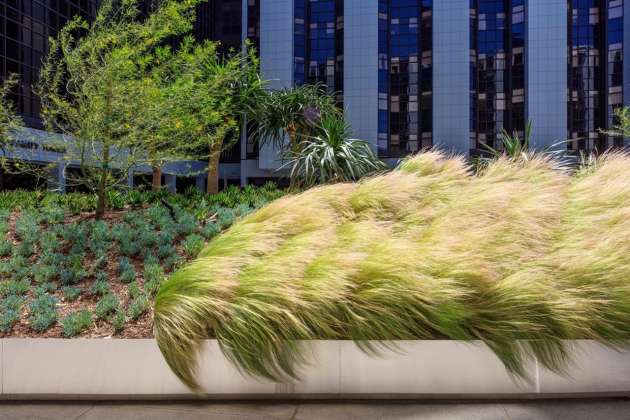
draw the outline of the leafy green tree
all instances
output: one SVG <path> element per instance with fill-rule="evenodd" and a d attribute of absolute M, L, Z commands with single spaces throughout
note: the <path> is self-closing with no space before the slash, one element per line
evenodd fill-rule
<path fill-rule="evenodd" d="M 146 120 L 143 115 L 147 110 L 140 106 L 156 95 L 153 86 L 145 86 L 144 82 L 159 63 L 159 52 L 173 39 L 190 31 L 194 17 L 194 8 L 199 0 L 161 1 L 157 9 L 145 19 L 138 18 L 138 0 L 106 0 L 101 6 L 94 22 L 90 24 L 78 17 L 69 22 L 59 33 L 57 39 L 51 39 L 49 52 L 43 64 L 36 90 L 42 100 L 42 116 L 47 128 L 51 131 L 63 134 L 70 141 L 64 159 L 80 167 L 79 175 L 67 179 L 93 191 L 98 197 L 96 216 L 102 217 L 106 209 L 107 191 L 126 183 L 129 169 L 148 162 L 155 158 L 145 150 L 146 142 L 139 141 L 138 131 Z M 154 149 L 164 150 L 164 144 Z"/>
<path fill-rule="evenodd" d="M 321 85 L 302 85 L 285 89 L 269 91 L 259 102 L 257 107 L 251 111 L 252 118 L 256 123 L 258 128 L 256 136 L 260 144 L 271 140 L 279 149 L 295 153 L 300 150 L 302 141 L 312 136 L 317 130 L 319 121 L 329 115 L 338 116 L 343 113 L 336 105 L 333 97 L 326 94 Z"/>
<path fill-rule="evenodd" d="M 17 114 L 13 103 L 9 98 L 10 91 L 17 85 L 17 79 L 16 75 L 11 75 L 6 79 L 4 80 L 0 86 L 0 145 L 5 156 L 7 151 L 13 144 L 15 132 L 23 125 L 21 118 Z"/>

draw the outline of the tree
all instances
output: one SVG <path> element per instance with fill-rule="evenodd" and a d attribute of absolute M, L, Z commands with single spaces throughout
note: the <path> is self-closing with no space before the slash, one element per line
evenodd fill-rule
<path fill-rule="evenodd" d="M 342 116 L 335 114 L 324 116 L 317 127 L 318 134 L 304 139 L 299 150 L 289 152 L 290 160 L 288 164 L 291 168 L 291 184 L 307 187 L 322 183 L 355 181 L 363 177 L 377 172 L 386 170 L 387 166 L 374 154 L 369 144 L 363 141 L 351 138 L 349 125 L 345 121 Z"/>
<path fill-rule="evenodd" d="M 321 85 L 301 85 L 286 89 L 270 91 L 252 112 L 252 116 L 258 127 L 256 137 L 260 143 L 271 141 L 282 150 L 297 153 L 300 149 L 301 142 L 316 132 L 319 121 L 325 116 L 330 115 L 338 116 L 343 113 L 336 105 L 333 97 L 326 94 Z M 286 137 L 288 140 L 288 144 L 284 142 Z"/>
<path fill-rule="evenodd" d="M 17 85 L 17 76 L 12 73 L 0 86 L 0 147 L 4 153 L 3 160 L 6 155 L 7 150 L 12 146 L 15 132 L 23 125 L 21 118 L 17 114 L 13 103 L 9 98 L 10 91 Z"/>
<path fill-rule="evenodd" d="M 96 218 L 102 217 L 106 209 L 107 190 L 126 184 L 129 169 L 151 161 L 142 146 L 147 144 L 139 141 L 138 132 L 142 127 L 144 108 L 138 105 L 147 103 L 155 95 L 144 84 L 149 74 L 160 64 L 158 51 L 173 38 L 190 31 L 194 15 L 194 8 L 199 0 L 161 1 L 157 10 L 145 19 L 139 19 L 137 0 L 106 0 L 99 9 L 96 19 L 91 25 L 78 17 L 69 22 L 60 32 L 57 39 L 51 39 L 49 52 L 43 64 L 37 89 L 42 103 L 42 116 L 48 130 L 61 134 L 70 141 L 64 159 L 80 168 L 78 175 L 67 179 L 93 191 L 98 196 Z"/>

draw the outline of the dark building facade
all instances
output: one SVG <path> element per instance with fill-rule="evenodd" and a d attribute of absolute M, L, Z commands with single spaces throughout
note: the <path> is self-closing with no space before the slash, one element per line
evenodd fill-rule
<path fill-rule="evenodd" d="M 42 59 L 47 51 L 48 37 L 55 36 L 61 27 L 72 17 L 76 15 L 89 19 L 96 15 L 97 0 L 1 0 L 0 5 L 0 75 L 4 78 L 11 74 L 17 74 L 21 80 L 15 93 L 14 98 L 18 110 L 26 124 L 32 127 L 39 127 L 41 124 L 39 116 L 40 110 L 39 102 L 32 90 L 32 86 L 36 81 Z"/>

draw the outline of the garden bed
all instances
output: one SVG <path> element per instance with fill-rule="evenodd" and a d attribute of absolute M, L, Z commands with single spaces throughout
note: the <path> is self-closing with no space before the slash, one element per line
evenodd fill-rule
<path fill-rule="evenodd" d="M 114 208 L 101 220 L 94 220 L 94 199 L 91 195 L 75 194 L 64 196 L 40 192 L 0 192 L 0 233 L 7 240 L 0 245 L 0 337 L 27 337 L 152 338 L 152 303 L 159 286 L 173 270 L 195 257 L 208 240 L 231 225 L 234 221 L 283 194 L 271 186 L 259 189 L 248 188 L 243 191 L 234 188 L 215 196 L 208 196 L 190 191 L 184 195 L 156 194 L 135 192 L 110 196 L 110 202 Z"/>

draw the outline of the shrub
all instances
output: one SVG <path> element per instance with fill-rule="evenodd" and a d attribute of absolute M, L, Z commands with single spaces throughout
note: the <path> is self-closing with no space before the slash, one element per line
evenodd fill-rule
<path fill-rule="evenodd" d="M 77 269 L 72 267 L 70 268 L 65 268 L 61 270 L 60 275 L 60 281 L 62 285 L 67 286 L 73 285 L 78 283 L 82 281 L 86 274 L 83 269 Z"/>
<path fill-rule="evenodd" d="M 174 246 L 169 244 L 170 245 L 163 245 L 158 248 L 157 253 L 158 257 L 162 259 L 165 259 L 173 256 L 177 254 L 177 250 Z"/>
<path fill-rule="evenodd" d="M 228 208 L 219 208 L 216 213 L 217 215 L 217 223 L 221 229 L 225 229 L 231 226 L 234 222 L 235 218 L 235 214 L 233 210 Z"/>
<path fill-rule="evenodd" d="M 91 287 L 91 292 L 96 295 L 100 296 L 104 296 L 111 293 L 111 287 L 107 279 L 107 274 L 103 272 L 99 272 L 97 275 L 95 280 Z"/>
<path fill-rule="evenodd" d="M 116 312 L 115 315 L 112 320 L 112 325 L 114 329 L 115 333 L 119 333 L 123 331 L 124 330 L 125 322 L 125 315 L 124 311 L 119 308 Z"/>
<path fill-rule="evenodd" d="M 221 232 L 221 229 L 218 224 L 212 222 L 208 222 L 203 228 L 202 230 L 202 234 L 207 240 L 211 239 Z"/>
<path fill-rule="evenodd" d="M 176 231 L 178 235 L 183 236 L 187 236 L 193 233 L 198 229 L 198 225 L 197 221 L 193 215 L 189 213 L 185 212 L 181 212 L 177 218 Z"/>
<path fill-rule="evenodd" d="M 144 272 L 143 274 L 145 282 L 145 289 L 152 297 L 156 294 L 160 286 L 164 279 L 165 275 L 164 271 L 160 265 L 156 264 L 147 264 L 144 268 Z"/>
<path fill-rule="evenodd" d="M 68 337 L 72 337 L 76 336 L 80 334 L 84 331 L 89 328 L 92 323 L 92 318 L 90 312 L 86 310 L 80 310 L 66 316 L 66 317 L 61 320 L 61 323 L 63 327 L 63 332 L 64 336 Z"/>
<path fill-rule="evenodd" d="M 11 329 L 18 322 L 20 318 L 20 313 L 22 306 L 24 302 L 24 298 L 19 296 L 12 295 L 0 300 L 0 332 L 5 333 Z"/>
<path fill-rule="evenodd" d="M 126 257 L 123 256 L 118 259 L 118 263 L 117 270 L 119 274 L 121 274 L 126 271 L 129 271 L 134 269 L 134 267 L 130 259 Z"/>
<path fill-rule="evenodd" d="M 42 216 L 42 220 L 46 223 L 50 225 L 59 223 L 63 223 L 65 218 L 65 212 L 62 208 L 57 205 L 50 205 L 48 206 L 44 206 L 41 211 Z"/>
<path fill-rule="evenodd" d="M 185 239 L 182 244 L 187 254 L 191 257 L 196 257 L 203 248 L 204 246 L 204 238 L 201 236 L 196 234 L 192 234 Z"/>
<path fill-rule="evenodd" d="M 128 284 L 128 291 L 131 298 L 134 299 L 140 296 L 142 292 L 137 282 L 135 281 L 134 281 Z"/>
<path fill-rule="evenodd" d="M 174 243 L 175 239 L 173 234 L 169 231 L 163 231 L 158 234 L 158 246 L 161 247 L 166 246 L 170 246 Z"/>
<path fill-rule="evenodd" d="M 119 306 L 119 300 L 114 294 L 108 293 L 103 296 L 97 303 L 95 310 L 95 313 L 98 319 L 107 319 L 110 315 L 118 310 Z"/>
<path fill-rule="evenodd" d="M 51 265 L 47 265 L 41 262 L 39 262 L 33 266 L 33 272 L 34 280 L 38 283 L 47 283 L 55 278 L 60 275 L 59 269 L 55 266 Z"/>
<path fill-rule="evenodd" d="M 5 257 L 10 255 L 13 251 L 14 246 L 11 242 L 4 240 L 0 243 L 0 257 Z"/>
<path fill-rule="evenodd" d="M 29 322 L 32 329 L 39 332 L 42 332 L 50 328 L 57 320 L 57 308 L 56 310 L 57 299 L 54 297 L 44 293 L 38 293 L 30 304 L 29 306 L 30 312 Z"/>
<path fill-rule="evenodd" d="M 9 296 L 13 295 L 16 296 L 20 296 L 26 294 L 30 289 L 30 283 L 29 279 L 25 278 L 20 280 L 10 280 L 0 281 L 0 296 Z"/>
<path fill-rule="evenodd" d="M 122 283 L 124 283 L 128 284 L 136 280 L 136 273 L 134 269 L 133 268 L 124 271 L 120 273 L 119 278 Z"/>
<path fill-rule="evenodd" d="M 148 310 L 149 306 L 149 302 L 148 297 L 144 294 L 140 294 L 132 300 L 129 306 L 129 316 L 132 320 L 136 320 L 142 316 Z"/>
<path fill-rule="evenodd" d="M 83 292 L 83 289 L 78 287 L 64 286 L 66 287 L 62 287 L 62 292 L 64 296 L 64 298 L 68 301 L 74 301 L 78 299 Z"/>

